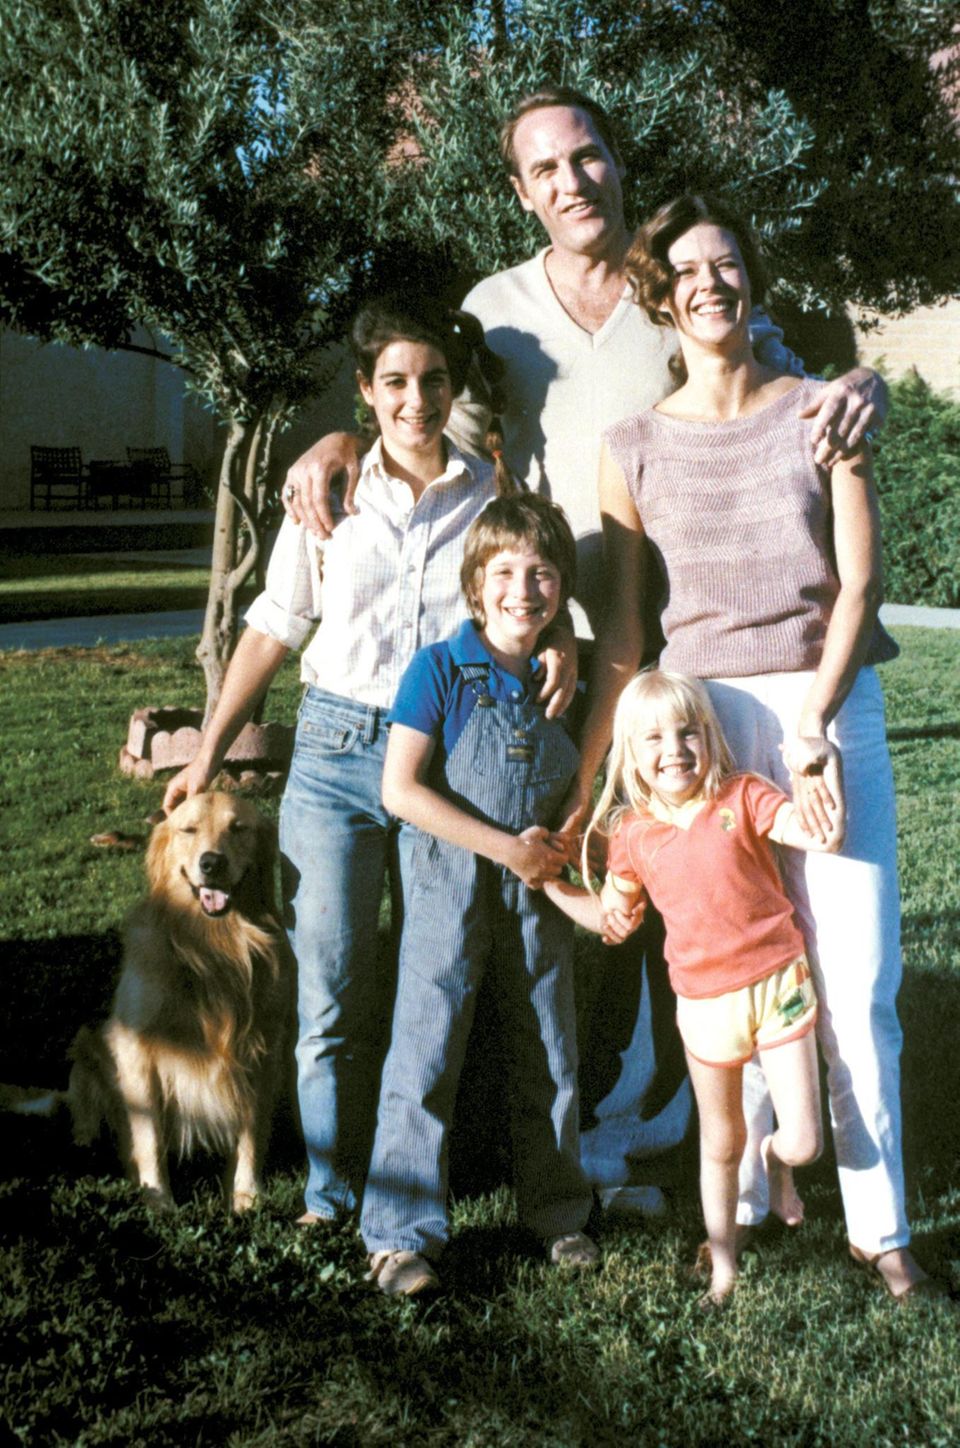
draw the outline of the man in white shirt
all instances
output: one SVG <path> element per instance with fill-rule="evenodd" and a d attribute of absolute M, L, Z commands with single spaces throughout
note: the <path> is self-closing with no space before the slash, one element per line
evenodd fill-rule
<path fill-rule="evenodd" d="M 489 345 L 506 363 L 502 420 L 506 459 L 515 475 L 564 506 L 578 540 L 578 590 L 571 607 L 579 639 L 589 640 L 604 600 L 596 480 L 603 428 L 662 399 L 673 387 L 668 365 L 674 346 L 669 329 L 654 327 L 626 292 L 624 262 L 632 237 L 624 216 L 621 164 L 608 116 L 590 98 L 563 87 L 546 87 L 516 104 L 501 133 L 501 148 L 517 198 L 543 225 L 549 243 L 535 258 L 478 283 L 463 303 L 483 323 Z M 649 972 L 642 993 L 635 946 L 607 953 L 608 973 L 599 990 L 593 1025 L 582 1044 L 584 1116 L 584 1168 L 610 1208 L 656 1211 L 662 1202 L 643 1164 L 679 1142 L 686 1128 L 690 1108 L 662 965 Z M 812 444 L 818 461 L 828 465 L 883 420 L 886 391 L 876 374 L 860 369 L 824 387 L 813 410 Z M 330 531 L 329 485 L 334 474 L 345 469 L 348 481 L 343 504 L 349 511 L 356 474 L 357 442 L 348 434 L 331 434 L 298 460 L 288 473 L 283 493 L 287 513 L 323 537 Z M 449 430 L 466 452 L 482 450 L 488 415 L 482 404 L 468 402 L 455 408 Z M 754 334 L 759 356 L 787 370 L 802 370 L 767 317 L 757 317 Z"/>

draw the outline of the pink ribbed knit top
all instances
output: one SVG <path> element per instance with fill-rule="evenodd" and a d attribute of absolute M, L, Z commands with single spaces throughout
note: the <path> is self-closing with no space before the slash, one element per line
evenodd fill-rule
<path fill-rule="evenodd" d="M 718 422 L 694 422 L 649 410 L 625 419 L 604 433 L 611 455 L 622 471 L 662 575 L 664 649 L 660 662 L 664 668 L 701 677 L 731 677 L 812 669 L 819 665 L 825 633 L 839 589 L 832 545 L 829 472 L 815 466 L 810 440 L 811 421 L 797 417 L 820 384 L 805 380 L 751 416 Z M 897 645 L 877 623 L 867 660 L 870 664 L 897 656 Z"/>

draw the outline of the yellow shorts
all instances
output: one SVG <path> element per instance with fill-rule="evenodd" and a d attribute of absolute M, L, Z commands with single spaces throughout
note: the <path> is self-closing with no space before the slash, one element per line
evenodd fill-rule
<path fill-rule="evenodd" d="M 677 1024 L 686 1049 L 694 1059 L 710 1065 L 734 1067 L 742 1065 L 758 1050 L 770 1049 L 800 1038 L 813 1028 L 817 1014 L 817 1000 L 806 957 L 802 956 L 772 974 L 744 987 L 715 997 L 701 998 L 677 997 Z"/>

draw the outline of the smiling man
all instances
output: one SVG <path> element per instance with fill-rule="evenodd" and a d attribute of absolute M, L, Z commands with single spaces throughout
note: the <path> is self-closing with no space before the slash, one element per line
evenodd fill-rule
<path fill-rule="evenodd" d="M 603 428 L 660 401 L 674 386 L 668 365 L 676 343 L 668 328 L 656 328 L 630 297 L 623 266 L 632 235 L 624 216 L 623 169 L 609 117 L 590 97 L 565 87 L 547 86 L 521 99 L 503 124 L 499 143 L 518 202 L 543 225 L 548 243 L 533 258 L 479 282 L 462 304 L 482 322 L 488 344 L 506 363 L 502 419 L 506 460 L 515 476 L 563 505 L 578 542 L 578 583 L 571 609 L 584 655 L 603 609 L 604 588 L 597 478 Z M 690 1112 L 673 1006 L 656 938 L 639 934 L 624 946 L 607 952 L 589 1029 L 581 1040 L 584 1168 L 608 1208 L 656 1212 L 663 1204 L 654 1182 L 659 1157 L 682 1140 Z M 818 462 L 829 463 L 882 421 L 886 394 L 881 379 L 862 368 L 822 388 L 811 435 Z M 289 514 L 326 537 L 333 523 L 328 501 L 331 478 L 342 469 L 348 473 L 347 510 L 356 471 L 356 441 L 348 434 L 333 434 L 319 442 L 289 470 L 283 501 Z M 490 414 L 482 404 L 459 398 L 447 431 L 465 451 L 482 452 Z M 802 373 L 802 364 L 783 347 L 780 332 L 763 313 L 751 317 L 751 334 L 758 356 L 778 369 Z"/>

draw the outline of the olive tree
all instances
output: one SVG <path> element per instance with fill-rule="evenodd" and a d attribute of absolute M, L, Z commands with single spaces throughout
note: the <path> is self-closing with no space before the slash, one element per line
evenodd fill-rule
<path fill-rule="evenodd" d="M 684 189 L 722 191 L 754 218 L 778 274 L 780 294 L 807 308 L 837 310 L 852 303 L 890 313 L 937 300 L 960 290 L 960 232 L 957 190 L 960 162 L 956 108 L 960 93 L 959 3 L 953 0 L 785 0 L 773 7 L 765 0 L 518 0 L 507 4 L 446 8 L 437 23 L 437 46 L 411 57 L 411 132 L 418 154 L 397 183 L 408 186 L 407 223 L 446 246 L 452 264 L 475 276 L 517 262 L 543 243 L 536 222 L 515 206 L 493 140 L 500 121 L 517 97 L 549 80 L 578 87 L 600 100 L 615 121 L 627 175 L 628 212 L 636 221 Z"/>
<path fill-rule="evenodd" d="M 630 212 L 637 219 L 677 191 L 693 188 L 725 191 L 755 218 L 776 264 L 782 295 L 808 307 L 857 303 L 892 312 L 960 290 L 956 103 L 958 0 L 704 0 L 174 0 L 140 7 L 123 0 L 6 0 L 0 57 L 0 320 L 44 339 L 127 348 L 137 323 L 170 340 L 169 359 L 228 428 L 218 491 L 211 587 L 201 644 L 210 713 L 236 636 L 236 592 L 260 562 L 271 450 L 277 431 L 323 383 L 325 349 L 340 336 L 359 289 L 410 275 L 410 255 L 435 285 L 459 285 L 528 256 L 543 239 L 513 198 L 495 148 L 496 128 L 518 95 L 553 79 L 591 92 L 608 108 L 619 128 Z"/>
<path fill-rule="evenodd" d="M 342 335 L 345 317 L 391 215 L 383 165 L 396 133 L 397 35 L 416 20 L 416 6 L 262 0 L 175 0 L 163 5 L 135 6 L 124 0 L 7 0 L 0 43 L 0 319 L 45 340 L 124 349 L 138 323 L 169 340 L 168 360 L 183 370 L 191 388 L 227 427 L 217 497 L 211 585 L 199 655 L 206 677 L 208 714 L 216 701 L 237 628 L 236 594 L 260 560 L 271 448 L 278 429 L 325 382 L 325 349 Z"/>

